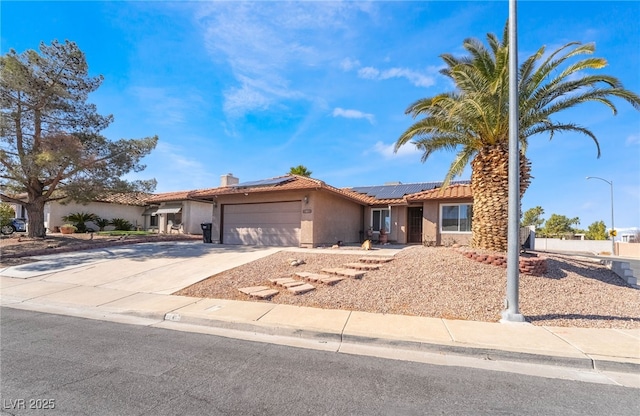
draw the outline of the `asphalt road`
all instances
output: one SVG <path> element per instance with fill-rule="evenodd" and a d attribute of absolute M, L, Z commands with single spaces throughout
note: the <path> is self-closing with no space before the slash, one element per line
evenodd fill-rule
<path fill-rule="evenodd" d="M 440 366 L 287 347 L 156 328 L 121 324 L 19 310 L 2 308 L 0 312 L 1 347 L 0 388 L 2 399 L 2 414 L 117 415 L 422 415 L 427 414 L 440 415 L 635 415 L 640 414 L 640 396 L 637 389 L 536 377 L 468 368 Z"/>

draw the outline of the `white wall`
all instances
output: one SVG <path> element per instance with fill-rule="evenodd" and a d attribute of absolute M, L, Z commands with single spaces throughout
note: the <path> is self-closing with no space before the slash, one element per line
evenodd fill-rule
<path fill-rule="evenodd" d="M 58 227 L 64 224 L 62 217 L 70 214 L 79 212 L 92 213 L 106 219 L 122 218 L 132 223 L 134 227 L 139 226 L 144 227 L 144 219 L 142 215 L 144 211 L 144 207 L 98 202 L 92 202 L 86 205 L 75 203 L 71 203 L 64 205 L 56 202 L 46 203 L 45 210 L 45 226 L 49 232 L 53 232 L 54 227 Z"/>
<path fill-rule="evenodd" d="M 612 248 L 611 240 L 563 240 L 555 238 L 542 238 L 536 237 L 533 249 L 537 251 L 570 251 L 594 253 L 611 252 Z"/>
<path fill-rule="evenodd" d="M 202 234 L 201 223 L 213 223 L 213 205 L 210 203 L 205 203 L 193 201 L 185 201 L 183 204 L 183 232 L 190 234 Z"/>

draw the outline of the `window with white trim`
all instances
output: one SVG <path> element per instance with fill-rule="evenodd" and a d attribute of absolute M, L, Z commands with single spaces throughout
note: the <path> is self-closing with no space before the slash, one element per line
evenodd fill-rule
<path fill-rule="evenodd" d="M 373 231 L 380 231 L 383 227 L 389 234 L 391 230 L 391 225 L 390 208 L 376 208 L 372 210 L 372 218 L 371 225 Z"/>
<path fill-rule="evenodd" d="M 440 207 L 440 229 L 442 233 L 453 232 L 471 233 L 472 215 L 472 204 L 442 204 Z"/>

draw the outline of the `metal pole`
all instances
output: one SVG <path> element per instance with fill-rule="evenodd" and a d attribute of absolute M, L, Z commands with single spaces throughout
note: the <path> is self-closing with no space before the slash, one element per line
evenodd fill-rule
<path fill-rule="evenodd" d="M 612 228 L 612 232 L 616 231 L 615 230 L 614 221 L 614 208 L 613 187 L 613 183 L 612 179 L 610 183 L 611 201 L 611 210 Z M 616 236 L 612 235 L 612 256 L 616 256 L 615 249 L 615 237 Z"/>
<path fill-rule="evenodd" d="M 609 181 L 605 179 L 598 177 L 587 176 L 586 179 L 598 179 L 605 182 L 610 185 L 610 190 L 611 212 L 611 227 L 612 233 L 615 229 L 614 222 L 614 199 L 613 184 L 613 180 Z M 611 251 L 612 256 L 615 255 L 615 238 L 612 234 L 611 236 L 612 244 L 612 253 Z"/>
<path fill-rule="evenodd" d="M 508 229 L 507 262 L 507 290 L 505 302 L 506 309 L 502 313 L 501 322 L 524 322 L 524 317 L 519 311 L 519 254 L 520 248 L 519 235 L 520 201 L 520 179 L 519 170 L 520 166 L 519 143 L 519 113 L 518 76 L 517 43 L 517 7 L 516 0 L 509 0 L 509 21 L 508 25 L 509 45 L 508 55 L 509 61 L 509 163 L 508 180 L 509 184 L 508 195 Z"/>

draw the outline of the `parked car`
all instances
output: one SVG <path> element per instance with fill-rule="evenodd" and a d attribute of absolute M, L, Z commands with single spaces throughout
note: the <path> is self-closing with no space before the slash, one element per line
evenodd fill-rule
<path fill-rule="evenodd" d="M 15 232 L 26 232 L 26 221 L 22 218 L 13 218 L 10 223 L 1 227 L 0 230 L 1 234 L 5 235 L 9 235 Z"/>

